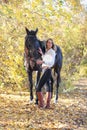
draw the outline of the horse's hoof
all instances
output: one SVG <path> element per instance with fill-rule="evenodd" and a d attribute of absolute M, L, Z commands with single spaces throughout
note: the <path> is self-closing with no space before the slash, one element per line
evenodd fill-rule
<path fill-rule="evenodd" d="M 58 102 L 58 100 L 55 99 L 54 102 L 56 105 Z"/>
<path fill-rule="evenodd" d="M 35 105 L 38 105 L 38 102 L 36 100 Z"/>
<path fill-rule="evenodd" d="M 33 102 L 33 100 L 30 100 L 29 103 L 32 104 Z"/>
<path fill-rule="evenodd" d="M 36 99 L 35 102 L 36 105 L 38 105 L 38 99 Z"/>

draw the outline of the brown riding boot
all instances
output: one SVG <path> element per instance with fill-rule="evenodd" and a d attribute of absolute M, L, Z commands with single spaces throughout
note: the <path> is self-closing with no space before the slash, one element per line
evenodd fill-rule
<path fill-rule="evenodd" d="M 38 100 L 38 106 L 40 107 L 44 107 L 44 104 L 42 92 L 37 92 Z"/>
<path fill-rule="evenodd" d="M 45 108 L 49 109 L 50 107 L 51 96 L 51 92 L 46 92 L 46 104 Z"/>

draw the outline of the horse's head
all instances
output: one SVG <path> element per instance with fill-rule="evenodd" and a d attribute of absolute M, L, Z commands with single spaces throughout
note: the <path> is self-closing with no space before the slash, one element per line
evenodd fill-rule
<path fill-rule="evenodd" d="M 25 38 L 25 46 L 27 47 L 28 51 L 28 56 L 31 58 L 37 59 L 41 56 L 40 55 L 38 51 L 40 47 L 40 45 L 39 41 L 36 36 L 36 35 L 38 31 L 38 30 L 37 28 L 34 32 L 33 30 L 29 31 L 26 27 L 26 32 L 27 34 Z"/>
<path fill-rule="evenodd" d="M 26 34 L 27 34 L 25 38 L 25 47 L 27 51 L 26 50 L 27 54 L 27 55 L 31 61 L 35 61 L 40 58 L 41 58 L 41 56 L 39 52 L 39 48 L 41 48 L 39 40 L 38 40 L 36 35 L 38 31 L 38 29 L 34 30 L 36 31 L 32 30 L 27 30 L 29 29 L 25 28 L 26 30 Z"/>

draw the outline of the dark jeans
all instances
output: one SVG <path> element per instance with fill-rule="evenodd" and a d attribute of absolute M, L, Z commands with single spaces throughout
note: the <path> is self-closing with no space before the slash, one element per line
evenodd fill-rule
<path fill-rule="evenodd" d="M 37 92 L 41 92 L 41 90 L 45 83 L 47 86 L 47 90 L 45 91 L 50 92 L 51 92 L 50 77 L 51 79 L 51 69 L 49 68 L 47 69 L 46 69 L 41 78 L 40 79 L 40 80 L 37 86 Z"/>

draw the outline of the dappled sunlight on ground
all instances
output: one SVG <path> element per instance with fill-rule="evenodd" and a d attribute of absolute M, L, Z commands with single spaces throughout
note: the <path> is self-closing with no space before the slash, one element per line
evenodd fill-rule
<path fill-rule="evenodd" d="M 72 92 L 63 93 L 59 94 L 59 100 L 57 104 L 54 104 L 54 97 L 51 101 L 51 109 L 45 110 L 47 109 L 42 109 L 38 108 L 38 106 L 33 103 L 35 102 L 34 100 L 31 104 L 29 101 L 29 93 L 27 92 L 23 92 L 11 94 L 1 93 L 0 96 L 0 129 L 3 130 L 29 130 L 29 129 L 33 130 L 37 129 L 44 130 L 54 129 L 52 130 L 86 130 L 87 128 L 87 94 L 85 90 L 84 92 L 84 88 L 86 91 L 87 86 L 79 85 L 79 88 L 78 85 L 77 85 L 75 90 L 71 91 Z"/>

